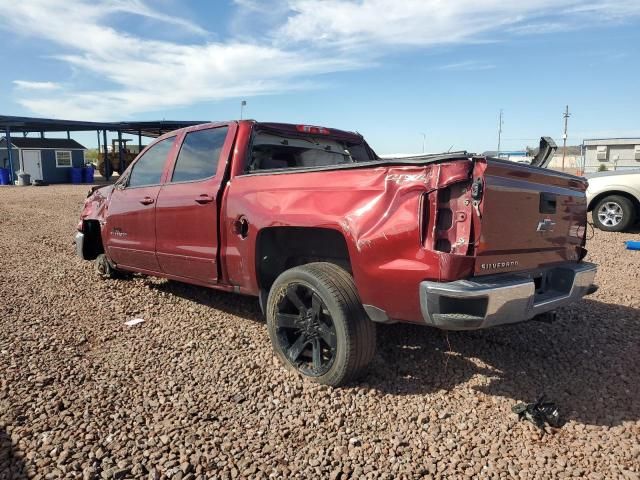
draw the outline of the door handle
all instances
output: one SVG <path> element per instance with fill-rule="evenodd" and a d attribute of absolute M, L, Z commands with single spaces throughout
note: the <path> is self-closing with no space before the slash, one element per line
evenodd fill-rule
<path fill-rule="evenodd" d="M 140 203 L 144 205 L 149 205 L 153 203 L 154 203 L 154 199 L 150 197 L 147 196 L 140 200 Z"/>
<path fill-rule="evenodd" d="M 195 199 L 195 200 L 197 203 L 202 204 L 210 203 L 214 201 L 214 198 L 211 196 L 207 194 L 201 194 L 200 196 Z"/>

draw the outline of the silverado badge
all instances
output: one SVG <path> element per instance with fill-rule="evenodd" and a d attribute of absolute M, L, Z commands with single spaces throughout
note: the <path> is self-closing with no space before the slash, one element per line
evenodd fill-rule
<path fill-rule="evenodd" d="M 481 265 L 481 270 L 499 269 L 513 267 L 518 266 L 519 262 L 516 260 L 512 261 L 502 261 L 491 263 L 482 263 Z"/>

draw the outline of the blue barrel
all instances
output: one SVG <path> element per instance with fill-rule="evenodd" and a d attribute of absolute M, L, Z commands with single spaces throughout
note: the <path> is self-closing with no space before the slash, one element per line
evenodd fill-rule
<path fill-rule="evenodd" d="M 630 250 L 640 250 L 640 241 L 626 241 L 625 244 L 626 244 L 626 248 Z"/>
<path fill-rule="evenodd" d="M 10 170 L 5 168 L 0 168 L 0 185 L 10 185 Z"/>
<path fill-rule="evenodd" d="M 93 183 L 94 181 L 94 170 L 93 166 L 88 166 L 83 168 L 83 182 L 86 183 Z"/>
<path fill-rule="evenodd" d="M 83 168 L 81 167 L 71 167 L 70 171 L 71 183 L 74 184 L 78 184 L 82 183 L 82 176 Z"/>

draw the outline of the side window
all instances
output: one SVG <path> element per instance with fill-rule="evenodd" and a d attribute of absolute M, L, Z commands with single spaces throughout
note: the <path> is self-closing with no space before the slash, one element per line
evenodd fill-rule
<path fill-rule="evenodd" d="M 199 130 L 187 133 L 177 158 L 171 182 L 179 182 L 199 180 L 209 178 L 215 176 L 221 151 L 225 141 L 228 129 L 227 127 L 220 127 L 211 129 Z"/>
<path fill-rule="evenodd" d="M 164 165 L 168 154 L 176 137 L 170 137 L 155 144 L 146 151 L 143 156 L 138 159 L 132 169 L 129 179 L 128 186 L 135 187 L 149 185 L 155 185 L 160 183 Z"/>

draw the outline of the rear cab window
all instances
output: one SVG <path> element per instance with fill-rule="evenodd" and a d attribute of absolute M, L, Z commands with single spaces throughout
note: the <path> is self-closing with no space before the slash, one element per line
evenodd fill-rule
<path fill-rule="evenodd" d="M 378 158 L 361 137 L 354 134 L 350 140 L 337 136 L 309 133 L 292 133 L 257 130 L 254 134 L 246 172 L 250 173 L 268 170 L 322 167 L 372 161 Z"/>
<path fill-rule="evenodd" d="M 180 149 L 171 179 L 171 183 L 197 181 L 209 178 L 214 177 L 216 173 L 220 155 L 226 139 L 228 127 L 218 127 L 192 131 L 187 133 Z"/>

